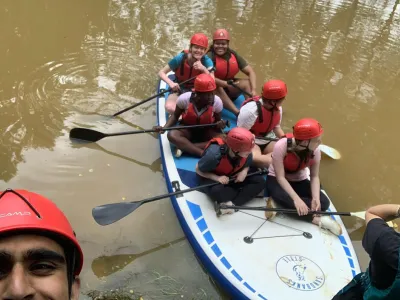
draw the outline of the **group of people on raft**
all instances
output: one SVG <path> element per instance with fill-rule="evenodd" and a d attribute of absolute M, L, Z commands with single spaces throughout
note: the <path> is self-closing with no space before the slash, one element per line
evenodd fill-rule
<path fill-rule="evenodd" d="M 296 207 L 300 215 L 305 215 L 310 208 L 326 210 L 330 202 L 320 191 L 318 174 L 319 170 L 320 153 L 318 149 L 323 131 L 321 125 L 314 119 L 302 119 L 295 124 L 293 134 L 284 134 L 279 125 L 281 118 L 279 109 L 287 93 L 286 85 L 282 81 L 274 80 L 264 84 L 261 97 L 255 97 L 255 76 L 251 69 L 242 62 L 240 69 L 250 76 L 250 80 L 236 80 L 241 87 L 251 92 L 252 97 L 245 102 L 237 113 L 239 126 L 229 131 L 226 138 L 215 130 L 190 131 L 185 129 L 176 135 L 170 134 L 169 139 L 186 152 L 201 157 L 196 168 L 199 175 L 206 180 L 212 180 L 222 182 L 207 192 L 217 202 L 227 199 L 240 206 L 263 189 L 265 184 L 261 176 L 246 177 L 249 168 L 253 165 L 269 167 L 267 187 L 271 197 L 285 207 Z M 63 212 L 50 199 L 30 191 L 8 189 L 0 193 L 0 299 L 18 300 L 27 299 L 47 299 L 78 300 L 80 293 L 80 276 L 84 259 L 83 252 L 75 233 Z M 168 82 L 180 96 L 173 95 L 168 103 L 170 110 L 177 103 L 167 124 L 172 127 L 181 117 L 184 124 L 199 124 L 216 123 L 217 128 L 222 128 L 221 114 L 222 106 L 229 107 L 222 99 L 225 95 L 233 96 L 223 74 L 233 77 L 231 56 L 225 53 L 234 54 L 233 61 L 240 61 L 234 52 L 228 49 L 229 37 L 225 30 L 219 30 L 215 33 L 211 57 L 218 62 L 216 73 L 223 78 L 214 80 L 212 68 L 215 63 L 207 65 L 203 57 L 208 44 L 205 35 L 195 34 L 188 52 L 170 61 L 171 69 L 184 68 L 183 74 L 201 72 L 206 74 L 197 73 L 193 92 L 181 90 L 179 83 L 187 77 L 181 76 L 177 83 Z M 359 274 L 345 287 L 336 294 L 333 300 L 391 300 L 400 299 L 400 235 L 385 223 L 400 217 L 400 205 L 384 204 L 371 207 L 366 212 L 366 229 L 363 240 L 363 247 L 371 258 L 368 270 Z M 272 130 L 279 139 L 276 143 L 260 144 L 261 138 L 270 136 Z M 306 179 L 305 166 L 310 167 L 311 184 Z M 311 222 L 324 224 L 324 219 L 314 216 Z M 236 175 L 234 183 L 228 185 L 229 176 Z M 199 144 L 190 142 L 195 138 L 199 138 Z M 229 57 L 225 64 L 220 57 Z M 203 61 L 196 64 L 197 58 Z M 220 98 L 213 93 L 219 93 Z"/>
<path fill-rule="evenodd" d="M 341 226 L 334 220 L 328 216 L 309 215 L 309 211 L 327 210 L 329 206 L 329 198 L 320 190 L 319 170 L 321 153 L 318 147 L 321 143 L 322 127 L 315 119 L 307 118 L 299 120 L 293 127 L 293 133 L 285 134 L 281 127 L 282 113 L 282 105 L 288 92 L 286 84 L 281 80 L 270 80 L 264 83 L 259 97 L 256 91 L 256 76 L 253 70 L 240 55 L 229 47 L 230 37 L 226 29 L 217 29 L 213 35 L 213 42 L 209 50 L 207 36 L 198 32 L 191 37 L 189 49 L 183 51 L 173 58 L 159 72 L 159 76 L 173 89 L 166 101 L 165 107 L 170 116 L 164 126 L 155 126 L 155 130 L 161 133 L 166 129 L 179 123 L 186 126 L 197 125 L 211 125 L 203 128 L 187 128 L 168 132 L 168 139 L 176 148 L 175 156 L 180 157 L 183 152 L 200 158 L 196 166 L 200 182 L 205 184 L 215 180 L 222 183 L 204 190 L 215 203 L 217 215 L 234 213 L 233 208 L 222 208 L 226 206 L 240 206 L 251 200 L 266 188 L 269 195 L 266 205 L 273 208 L 278 204 L 286 208 L 295 208 L 301 217 L 337 235 L 342 233 Z M 223 107 L 232 112 L 237 117 L 237 126 L 224 135 L 222 129 L 227 125 L 221 117 Z M 263 175 L 247 176 L 250 168 L 269 168 L 266 184 Z M 234 102 L 242 92 L 246 97 L 238 110 Z M 172 69 L 177 77 L 174 82 L 167 75 Z M 249 77 L 240 80 L 235 77 L 241 71 Z M 266 213 L 267 218 L 273 217 L 274 213 Z M 310 170 L 310 180 L 308 180 L 307 166 Z M 228 177 L 236 177 L 231 183 Z"/>

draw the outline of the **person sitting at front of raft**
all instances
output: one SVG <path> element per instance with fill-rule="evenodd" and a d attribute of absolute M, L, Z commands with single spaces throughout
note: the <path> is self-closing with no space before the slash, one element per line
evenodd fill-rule
<path fill-rule="evenodd" d="M 287 94 L 287 86 L 282 80 L 269 80 L 263 85 L 261 98 L 258 96 L 245 100 L 241 106 L 236 126 L 248 129 L 256 136 L 256 145 L 253 150 L 253 165 L 262 168 L 266 168 L 270 165 L 272 160 L 271 153 L 276 142 L 272 139 L 284 137 L 284 133 L 280 126 L 282 117 L 282 104 Z"/>
<path fill-rule="evenodd" d="M 232 209 L 220 209 L 220 204 L 231 205 L 242 205 L 252 199 L 265 188 L 265 178 L 261 175 L 255 175 L 246 178 L 250 166 L 252 161 L 252 155 L 251 151 L 255 144 L 254 135 L 246 129 L 236 127 L 229 131 L 225 139 L 221 137 L 215 138 L 210 141 L 206 147 L 201 158 L 196 165 L 196 171 L 199 176 L 201 184 L 208 184 L 216 181 L 222 184 L 209 187 L 204 191 L 214 202 L 217 216 L 224 214 L 230 214 L 235 211 Z M 229 176 L 236 176 L 234 183 L 229 183 Z"/>
<path fill-rule="evenodd" d="M 207 55 L 211 58 L 215 67 L 215 75 L 217 86 L 218 87 L 216 93 L 221 99 L 223 101 L 224 107 L 236 115 L 239 115 L 239 110 L 233 102 L 242 92 L 229 83 L 230 80 L 241 89 L 254 96 L 256 96 L 256 74 L 250 65 L 239 55 L 233 50 L 229 48 L 230 36 L 226 29 L 217 29 L 213 35 L 213 43 Z M 239 72 L 241 71 L 248 76 L 248 79 L 243 78 L 237 79 L 235 77 Z M 248 95 L 244 95 L 246 99 L 250 97 Z"/>
<path fill-rule="evenodd" d="M 209 57 L 205 55 L 208 45 L 208 40 L 207 36 L 201 33 L 196 33 L 191 37 L 189 50 L 185 50 L 180 53 L 169 61 L 168 64 L 161 69 L 158 74 L 160 78 L 166 82 L 174 93 L 170 93 L 166 101 L 165 107 L 168 113 L 172 114 L 175 110 L 176 102 L 179 95 L 189 91 L 193 88 L 193 81 L 187 82 L 182 87 L 178 84 L 200 74 L 213 74 L 214 70 L 214 66 L 212 61 Z M 171 70 L 175 72 L 176 82 L 172 81 L 167 75 Z"/>
<path fill-rule="evenodd" d="M 362 242 L 363 247 L 370 257 L 370 262 L 367 270 L 355 276 L 350 283 L 340 290 L 333 300 L 395 300 L 400 299 L 400 234 L 386 223 L 400 217 L 400 205 L 394 204 L 383 204 L 371 207 L 365 213 L 366 228 Z"/>
<path fill-rule="evenodd" d="M 221 99 L 214 94 L 216 87 L 214 78 L 208 74 L 200 74 L 195 80 L 193 92 L 188 92 L 184 93 L 178 97 L 176 108 L 174 112 L 169 118 L 164 126 L 155 126 L 154 129 L 162 133 L 164 128 L 168 128 L 174 126 L 182 115 L 180 124 L 184 126 L 197 125 L 204 125 L 216 123 L 216 126 L 203 128 L 188 128 L 176 130 L 172 130 L 168 132 L 168 138 L 170 142 L 176 146 L 177 150 L 175 154 L 177 158 L 184 152 L 199 157 L 202 155 L 204 147 L 208 142 L 212 138 L 222 134 L 219 130 L 225 128 L 225 123 L 221 118 L 221 114 L 223 107 Z"/>
<path fill-rule="evenodd" d="M 299 215 L 328 230 L 337 235 L 342 233 L 341 226 L 329 216 L 315 216 L 308 215 L 309 209 L 317 211 L 326 211 L 330 205 L 330 201 L 325 194 L 321 192 L 319 174 L 321 153 L 318 147 L 321 143 L 321 137 L 323 130 L 319 122 L 310 118 L 305 118 L 298 121 L 293 128 L 293 134 L 287 134 L 286 137 L 281 139 L 275 144 L 272 155 L 272 163 L 269 167 L 267 181 L 267 190 L 270 198 L 267 201 L 267 207 L 274 207 L 274 202 L 278 203 L 285 208 L 296 209 Z M 310 181 L 308 179 L 307 166 L 310 170 Z M 272 216 L 267 214 L 267 218 Z"/>

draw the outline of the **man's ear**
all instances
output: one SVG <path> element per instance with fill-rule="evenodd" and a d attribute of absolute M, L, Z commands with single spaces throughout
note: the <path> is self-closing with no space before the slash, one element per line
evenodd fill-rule
<path fill-rule="evenodd" d="M 80 291 L 80 287 L 81 283 L 80 282 L 80 278 L 77 276 L 76 276 L 73 283 L 72 282 L 71 291 L 71 295 L 70 299 L 73 300 L 77 300 L 79 299 Z"/>

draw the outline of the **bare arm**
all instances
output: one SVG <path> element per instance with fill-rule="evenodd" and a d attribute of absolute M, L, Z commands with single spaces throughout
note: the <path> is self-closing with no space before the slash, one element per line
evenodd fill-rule
<path fill-rule="evenodd" d="M 201 176 L 205 178 L 210 179 L 216 181 L 220 180 L 219 179 L 219 176 L 214 173 L 210 172 L 203 172 L 199 170 L 198 165 L 197 163 L 196 166 L 196 173 Z"/>
<path fill-rule="evenodd" d="M 214 119 L 215 119 L 214 123 L 216 123 L 221 120 L 221 113 L 214 113 Z"/>
<path fill-rule="evenodd" d="M 285 177 L 285 172 L 283 162 L 283 156 L 281 155 L 275 155 L 277 154 L 274 150 L 273 154 L 273 158 L 272 162 L 275 172 L 276 178 L 281 187 L 284 189 L 293 200 L 294 202 L 297 201 L 302 201 L 302 200 L 294 190 L 289 183 Z"/>
<path fill-rule="evenodd" d="M 171 70 L 168 64 L 162 68 L 159 72 L 158 74 L 160 78 L 164 81 L 170 86 L 174 86 L 176 84 L 173 81 L 168 78 L 167 73 L 171 71 Z"/>
<path fill-rule="evenodd" d="M 312 199 L 316 201 L 318 203 L 320 203 L 320 183 L 319 172 L 320 162 L 318 159 L 310 168 L 310 177 L 311 191 Z"/>
<path fill-rule="evenodd" d="M 285 134 L 281 127 L 279 126 L 278 126 L 273 129 L 273 130 L 275 134 L 278 138 L 282 138 Z"/>
<path fill-rule="evenodd" d="M 366 212 L 365 218 L 366 222 L 366 224 L 373 219 L 378 218 L 382 219 L 385 221 L 390 221 L 395 219 L 399 217 L 398 214 L 400 206 L 400 205 L 394 204 L 380 204 L 382 205 L 377 205 L 369 208 Z"/>
<path fill-rule="evenodd" d="M 217 86 L 225 88 L 229 86 L 227 82 L 227 81 L 219 79 L 220 78 L 214 78 L 216 82 Z"/>
<path fill-rule="evenodd" d="M 240 71 L 246 74 L 249 78 L 250 83 L 252 92 L 254 91 L 255 93 L 256 89 L 256 75 L 252 67 L 248 65 Z"/>

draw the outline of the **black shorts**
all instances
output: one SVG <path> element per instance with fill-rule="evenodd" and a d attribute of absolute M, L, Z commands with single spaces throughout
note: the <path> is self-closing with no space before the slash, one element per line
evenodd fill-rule
<path fill-rule="evenodd" d="M 268 141 L 267 143 L 262 145 L 257 145 L 260 147 L 261 151 L 262 153 L 266 147 L 272 142 L 274 141 Z"/>

